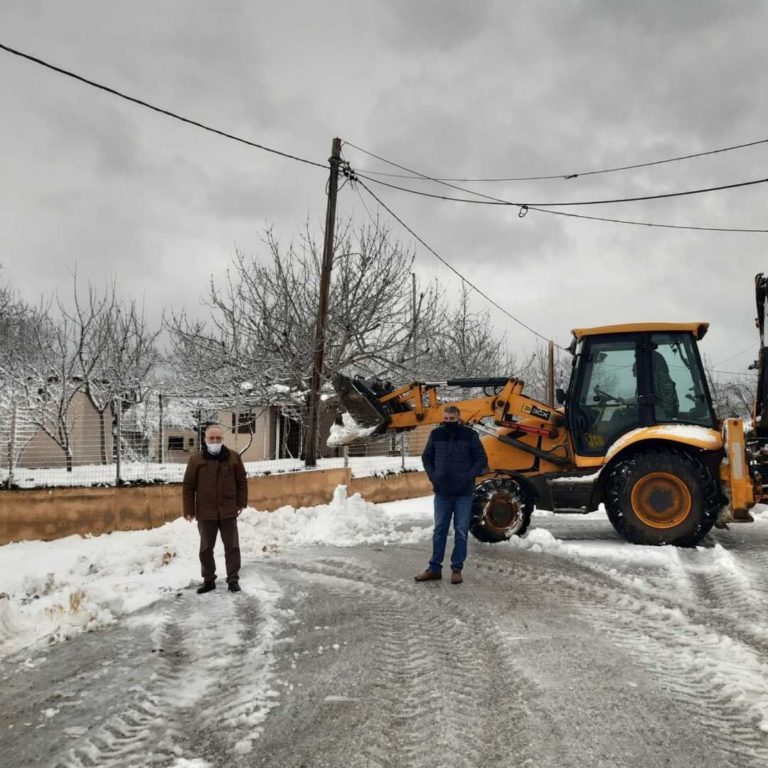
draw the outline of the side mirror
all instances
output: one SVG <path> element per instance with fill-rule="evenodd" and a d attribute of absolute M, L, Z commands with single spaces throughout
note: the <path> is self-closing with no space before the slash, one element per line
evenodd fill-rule
<path fill-rule="evenodd" d="M 561 388 L 557 388 L 555 392 L 556 400 L 559 405 L 563 405 L 566 400 L 566 392 Z"/>

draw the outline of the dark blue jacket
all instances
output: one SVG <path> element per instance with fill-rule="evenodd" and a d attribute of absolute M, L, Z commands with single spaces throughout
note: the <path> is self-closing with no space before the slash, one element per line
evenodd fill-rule
<path fill-rule="evenodd" d="M 440 425 L 432 431 L 422 456 L 423 465 L 432 484 L 434 492 L 440 495 L 463 496 L 473 494 L 476 477 L 483 472 L 487 465 L 487 457 L 477 433 L 472 429 L 461 424 L 453 435 L 445 426 Z"/>

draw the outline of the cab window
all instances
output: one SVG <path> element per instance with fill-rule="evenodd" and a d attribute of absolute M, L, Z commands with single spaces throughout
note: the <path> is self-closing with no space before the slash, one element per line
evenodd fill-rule
<path fill-rule="evenodd" d="M 633 336 L 623 341 L 615 337 L 608 341 L 592 341 L 583 352 L 585 356 L 582 362 L 582 374 L 574 397 L 568 405 L 574 410 L 575 436 L 579 452 L 600 455 L 623 433 L 639 425 L 639 411 L 637 401 L 636 352 L 636 340 Z"/>
<path fill-rule="evenodd" d="M 701 425 L 711 427 L 715 422 L 707 387 L 702 375 L 702 368 L 694 341 L 689 334 L 671 334 L 666 333 L 651 335 L 651 379 L 653 395 L 655 422 L 678 422 Z"/>

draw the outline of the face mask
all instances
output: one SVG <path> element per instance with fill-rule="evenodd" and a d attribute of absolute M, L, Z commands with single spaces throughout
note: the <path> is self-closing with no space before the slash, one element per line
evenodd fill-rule
<path fill-rule="evenodd" d="M 457 420 L 453 422 L 444 422 L 443 425 L 449 433 L 454 433 L 458 431 L 460 424 Z"/>
<path fill-rule="evenodd" d="M 206 441 L 205 443 L 208 453 L 214 456 L 218 455 L 220 452 L 222 447 L 222 443 L 214 443 Z"/>

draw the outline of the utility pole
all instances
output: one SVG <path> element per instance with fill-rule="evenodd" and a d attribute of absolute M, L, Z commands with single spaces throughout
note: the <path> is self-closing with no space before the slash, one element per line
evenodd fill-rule
<path fill-rule="evenodd" d="M 550 406 L 554 408 L 555 402 L 554 369 L 554 342 L 549 339 L 548 346 L 548 365 L 547 388 L 547 401 Z"/>
<path fill-rule="evenodd" d="M 411 331 L 412 351 L 412 370 L 416 363 L 417 348 L 416 327 L 417 304 L 416 293 L 417 295 L 416 284 L 416 274 L 411 272 L 412 282 L 412 327 Z"/>
<path fill-rule="evenodd" d="M 306 440 L 305 459 L 305 467 L 315 467 L 317 463 L 317 456 L 319 425 L 320 381 L 323 366 L 329 290 L 332 266 L 337 192 L 338 188 L 338 173 L 340 162 L 341 142 L 340 138 L 334 138 L 332 144 L 332 153 L 329 159 L 330 168 L 325 235 L 320 281 L 318 312 L 314 337 L 314 355 L 309 397 L 309 422 Z"/>

